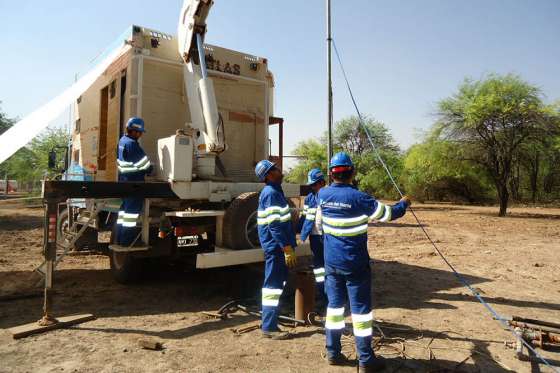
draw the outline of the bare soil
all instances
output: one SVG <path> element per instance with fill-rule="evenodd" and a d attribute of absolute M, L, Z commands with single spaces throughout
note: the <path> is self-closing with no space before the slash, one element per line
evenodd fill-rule
<path fill-rule="evenodd" d="M 168 266 L 153 267 L 141 282 L 130 287 L 113 282 L 106 256 L 67 256 L 56 272 L 55 314 L 61 316 L 92 312 L 98 319 L 68 329 L 55 331 L 15 341 L 6 329 L 38 320 L 42 314 L 41 297 L 0 302 L 0 372 L 213 372 L 224 371 L 253 372 L 353 372 L 356 367 L 332 368 L 324 362 L 324 336 L 318 327 L 289 329 L 296 335 L 292 341 L 265 341 L 256 330 L 238 336 L 230 330 L 257 324 L 259 320 L 239 312 L 226 321 L 208 319 L 202 311 L 214 311 L 231 299 L 243 299 L 248 303 L 257 303 L 262 279 L 261 266 L 191 272 Z M 542 365 L 518 361 L 503 342 L 514 340 L 457 280 L 423 236 L 411 215 L 396 222 L 370 227 L 370 252 L 375 261 L 373 268 L 375 319 L 387 338 L 378 345 L 378 353 L 390 359 L 389 372 L 526 372 L 551 371 Z M 417 205 L 417 212 L 428 230 L 453 264 L 499 313 L 560 322 L 560 209 L 514 208 L 507 218 L 497 218 L 495 208 L 446 205 Z M 42 261 L 42 209 L 0 209 L 0 296 L 33 291 L 36 278 L 31 271 Z M 142 350 L 137 339 L 150 339 L 163 343 L 164 351 Z M 560 366 L 559 349 L 541 352 L 553 364 Z M 293 291 L 282 297 L 286 314 L 293 310 Z M 352 339 L 344 338 L 344 352 L 355 357 Z"/>

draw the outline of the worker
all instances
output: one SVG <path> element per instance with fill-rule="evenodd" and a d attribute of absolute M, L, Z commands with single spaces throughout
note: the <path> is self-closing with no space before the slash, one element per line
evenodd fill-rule
<path fill-rule="evenodd" d="M 318 205 L 318 193 L 326 184 L 323 172 L 319 168 L 314 168 L 308 172 L 307 185 L 311 187 L 311 192 L 305 197 L 303 212 L 300 221 L 301 229 L 300 238 L 303 243 L 309 238 L 310 245 L 313 255 L 313 268 L 316 284 L 318 307 L 322 312 L 326 306 L 326 297 L 324 289 L 325 274 L 324 263 L 323 237 L 315 222 L 316 212 Z"/>
<path fill-rule="evenodd" d="M 288 267 L 293 268 L 298 264 L 295 252 L 296 244 L 296 238 L 292 224 L 290 208 L 281 186 L 283 178 L 282 172 L 271 161 L 263 160 L 256 165 L 255 172 L 258 179 L 266 184 L 259 197 L 258 214 L 258 233 L 261 246 L 264 250 L 265 262 L 265 276 L 262 291 L 262 332 L 264 337 L 279 340 L 291 338 L 290 333 L 282 332 L 278 327 L 279 301 L 288 277 Z"/>
<path fill-rule="evenodd" d="M 146 174 L 150 174 L 152 170 L 152 166 L 150 161 L 138 142 L 145 131 L 145 124 L 142 118 L 133 117 L 128 120 L 126 127 L 127 133 L 120 140 L 118 146 L 118 158 L 117 160 L 120 182 L 144 182 Z M 143 206 L 144 198 L 132 197 L 124 198 L 119 213 L 117 223 L 117 243 L 121 246 L 131 246 L 137 242 L 140 231 L 140 216 Z"/>
<path fill-rule="evenodd" d="M 354 166 L 349 155 L 343 152 L 334 155 L 329 165 L 333 184 L 319 191 L 319 206 L 317 212 L 317 223 L 324 233 L 325 267 L 325 286 L 328 299 L 328 306 L 325 326 L 326 330 L 326 341 L 327 357 L 329 365 L 346 365 L 347 359 L 341 352 L 341 336 L 345 327 L 344 308 L 347 299 L 349 299 L 353 328 L 359 360 L 359 372 L 374 372 L 383 370 L 385 363 L 384 358 L 375 356 L 371 346 L 373 317 L 371 306 L 371 278 L 370 259 L 367 247 L 368 220 L 373 219 L 386 222 L 402 217 L 410 203 L 410 198 L 404 197 L 394 206 L 387 205 L 360 191 L 353 186 Z"/>

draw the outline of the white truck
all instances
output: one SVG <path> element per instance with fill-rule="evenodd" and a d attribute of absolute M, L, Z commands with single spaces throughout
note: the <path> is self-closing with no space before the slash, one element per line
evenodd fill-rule
<path fill-rule="evenodd" d="M 137 278 L 145 258 L 164 257 L 189 263 L 199 268 L 209 268 L 258 262 L 264 260 L 257 236 L 256 214 L 259 192 L 263 186 L 254 176 L 254 166 L 260 159 L 271 159 L 282 168 L 282 145 L 283 119 L 273 116 L 274 80 L 266 59 L 202 43 L 207 32 L 206 19 L 213 4 L 211 0 L 186 0 L 181 12 L 177 37 L 134 25 L 124 39 L 132 48 L 111 64 L 109 68 L 77 101 L 75 107 L 76 124 L 69 155 L 73 168 L 68 172 L 70 181 L 45 182 L 43 195 L 48 204 L 57 203 L 57 220 L 58 252 L 53 265 L 59 262 L 68 250 L 87 246 L 105 252 L 110 256 L 111 268 L 117 282 L 127 282 Z M 144 183 L 119 183 L 116 163 L 117 145 L 127 119 L 133 116 L 141 117 L 146 121 L 147 131 L 140 143 L 155 167 L 155 173 Z M 121 198 L 132 194 L 145 198 L 141 232 L 135 245 L 125 248 L 102 241 L 100 237 L 114 228 Z M 272 124 L 279 126 L 279 154 L 272 158 L 269 128 Z M 297 198 L 305 192 L 300 185 L 284 184 L 284 192 L 288 198 Z M 47 274 L 49 258 L 37 271 Z M 301 255 L 310 254 L 306 246 L 297 251 Z M 47 206 L 47 219 L 51 219 L 53 209 Z M 298 217 L 298 211 L 293 209 L 294 222 Z M 46 232 L 46 237 L 53 237 L 53 232 Z"/>

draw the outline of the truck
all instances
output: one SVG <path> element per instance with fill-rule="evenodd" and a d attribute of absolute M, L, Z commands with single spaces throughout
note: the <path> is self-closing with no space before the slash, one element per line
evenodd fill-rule
<path fill-rule="evenodd" d="M 56 236 L 58 249 L 54 266 L 71 250 L 88 247 L 106 253 L 110 258 L 111 271 L 118 282 L 125 283 L 138 279 L 144 261 L 149 258 L 166 258 L 200 268 L 211 268 L 258 262 L 264 260 L 257 233 L 257 211 L 259 192 L 264 185 L 258 181 L 254 173 L 255 164 L 262 159 L 271 159 L 281 170 L 283 155 L 283 119 L 274 114 L 274 77 L 265 58 L 204 43 L 206 19 L 214 2 L 206 0 L 186 0 L 181 11 L 177 36 L 140 26 L 132 25 L 124 36 L 125 42 L 130 48 L 116 59 L 109 67 L 75 102 L 75 121 L 69 153 L 70 166 L 65 180 L 45 182 L 43 193 L 45 200 L 55 195 L 58 202 L 56 213 L 56 233 L 46 232 L 47 237 Z M 118 183 L 117 146 L 129 117 L 142 117 L 148 130 L 139 141 L 155 168 L 145 183 Z M 115 244 L 115 224 L 121 199 L 132 194 L 145 197 L 141 232 L 134 245 L 123 247 Z M 287 198 L 297 199 L 305 192 L 304 187 L 294 184 L 284 184 L 283 188 Z M 278 155 L 271 156 L 270 126 L 278 126 Z M 298 218 L 295 203 L 291 202 L 294 225 Z M 45 276 L 48 260 L 37 270 Z M 298 255 L 310 254 L 305 246 Z M 51 211 L 47 226 L 53 227 Z"/>

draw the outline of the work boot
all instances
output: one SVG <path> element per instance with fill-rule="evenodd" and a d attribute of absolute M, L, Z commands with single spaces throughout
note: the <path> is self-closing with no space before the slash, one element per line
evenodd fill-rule
<path fill-rule="evenodd" d="M 350 364 L 350 362 L 346 356 L 341 353 L 338 354 L 334 356 L 331 356 L 327 355 L 327 361 L 329 365 L 336 366 L 346 366 Z"/>
<path fill-rule="evenodd" d="M 292 337 L 291 333 L 280 331 L 281 330 L 273 331 L 264 331 L 263 329 L 262 333 L 262 337 L 274 340 L 284 340 L 291 339 Z"/>
<path fill-rule="evenodd" d="M 384 370 L 386 366 L 386 361 L 383 357 L 377 356 L 379 357 L 375 357 L 373 361 L 365 366 L 359 365 L 359 373 L 366 373 L 379 372 L 384 371 Z"/>

